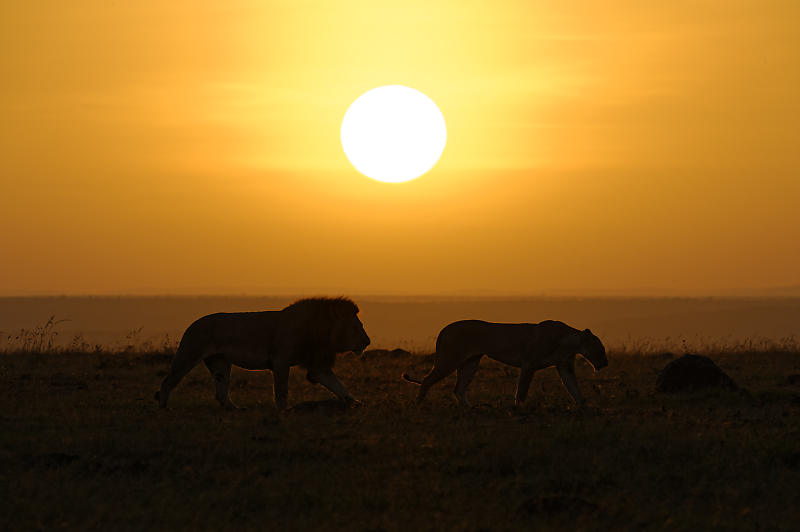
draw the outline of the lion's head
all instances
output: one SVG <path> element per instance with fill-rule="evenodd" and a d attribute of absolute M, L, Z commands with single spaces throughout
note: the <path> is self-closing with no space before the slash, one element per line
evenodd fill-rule
<path fill-rule="evenodd" d="M 337 352 L 352 351 L 359 354 L 370 344 L 370 340 L 358 316 L 359 309 L 356 304 L 347 299 L 340 299 L 338 304 L 332 305 L 329 310 L 332 318 L 331 345 Z"/>
<path fill-rule="evenodd" d="M 370 344 L 370 340 L 358 316 L 359 308 L 353 301 L 347 298 L 309 298 L 300 300 L 287 307 L 283 310 L 303 315 L 306 319 L 306 326 L 310 328 L 309 332 L 313 337 L 315 347 L 329 352 L 340 353 L 350 351 L 360 353 Z"/>

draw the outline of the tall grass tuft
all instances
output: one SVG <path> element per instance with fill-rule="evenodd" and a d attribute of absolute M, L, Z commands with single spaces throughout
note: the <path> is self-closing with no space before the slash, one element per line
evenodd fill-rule
<path fill-rule="evenodd" d="M 29 328 L 23 328 L 11 334 L 0 330 L 0 353 L 86 353 L 90 352 L 111 354 L 140 353 L 174 354 L 179 342 L 166 333 L 163 337 L 158 336 L 147 338 L 141 338 L 143 326 L 131 329 L 122 340 L 106 345 L 89 343 L 82 333 L 75 334 L 69 342 L 58 342 L 59 332 L 56 328 L 60 324 L 70 319 L 57 319 L 52 315 L 44 324 Z"/>
<path fill-rule="evenodd" d="M 36 326 L 31 329 L 22 328 L 16 333 L 10 333 L 6 334 L 6 345 L 3 351 L 18 351 L 35 353 L 52 352 L 56 347 L 56 341 L 59 334 L 56 328 L 59 324 L 70 320 L 62 319 L 57 320 L 53 314 L 44 324 Z"/>
<path fill-rule="evenodd" d="M 733 336 L 721 337 L 666 337 L 662 339 L 650 338 L 637 338 L 631 337 L 626 341 L 609 345 L 608 350 L 617 354 L 630 355 L 653 355 L 665 353 L 681 354 L 692 353 L 700 354 L 719 353 L 787 353 L 800 351 L 800 338 L 794 335 L 776 339 L 765 337 L 738 338 Z"/>

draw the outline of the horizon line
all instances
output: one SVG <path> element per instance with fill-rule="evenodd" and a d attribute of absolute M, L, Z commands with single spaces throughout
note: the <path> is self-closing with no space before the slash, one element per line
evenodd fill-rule
<path fill-rule="evenodd" d="M 772 298 L 779 299 L 800 298 L 800 287 L 793 286 L 783 288 L 701 293 L 654 291 L 650 292 L 636 291 L 588 291 L 584 292 L 576 290 L 528 293 L 456 292 L 430 293 L 350 292 L 339 290 L 300 290 L 293 292 L 215 292 L 178 293 L 158 292 L 70 293 L 48 292 L 20 293 L 0 293 L 0 298 L 5 299 L 46 298 L 50 299 L 65 298 L 165 298 L 251 298 L 292 299 L 328 296 L 332 295 L 355 298 L 379 299 L 478 300 L 502 299 L 506 300 L 521 299 L 594 299 L 598 298 L 619 299 L 707 299 L 711 298 L 730 299 Z"/>

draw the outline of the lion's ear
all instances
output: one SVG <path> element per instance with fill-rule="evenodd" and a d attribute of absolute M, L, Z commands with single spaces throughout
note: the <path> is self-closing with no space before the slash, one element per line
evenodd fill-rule
<path fill-rule="evenodd" d="M 593 335 L 592 331 L 588 328 L 583 331 L 583 333 L 586 335 Z"/>

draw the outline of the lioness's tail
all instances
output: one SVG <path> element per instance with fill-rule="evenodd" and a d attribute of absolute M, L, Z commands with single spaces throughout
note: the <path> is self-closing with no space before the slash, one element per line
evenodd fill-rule
<path fill-rule="evenodd" d="M 402 378 L 407 381 L 415 384 L 420 385 L 423 383 L 419 380 L 411 377 L 408 373 L 405 372 L 402 374 Z"/>

